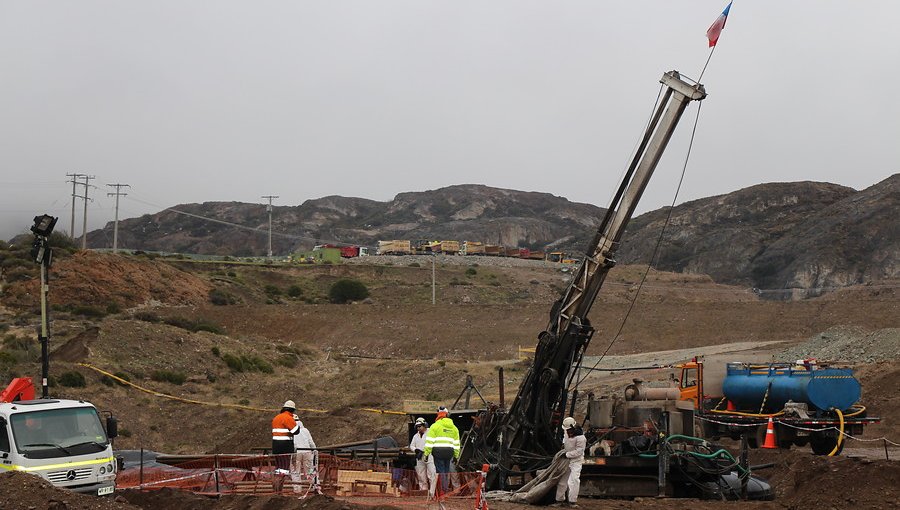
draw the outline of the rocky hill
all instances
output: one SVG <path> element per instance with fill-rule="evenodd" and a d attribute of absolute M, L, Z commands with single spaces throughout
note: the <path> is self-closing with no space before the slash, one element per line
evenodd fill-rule
<path fill-rule="evenodd" d="M 324 243 L 342 243 L 375 246 L 380 239 L 455 239 L 543 249 L 548 246 L 570 245 L 597 227 L 604 210 L 588 204 L 575 203 L 547 193 L 524 192 L 477 185 L 458 185 L 430 191 L 398 194 L 391 202 L 333 196 L 307 201 L 299 206 L 275 206 L 273 212 L 273 253 L 289 253 Z M 185 204 L 151 215 L 120 221 L 119 228 L 120 246 L 132 249 L 241 256 L 264 255 L 267 248 L 268 215 L 263 205 L 231 202 L 208 202 L 201 204 Z M 112 238 L 112 224 L 88 234 L 91 246 L 109 246 Z M 220 220 L 213 223 L 203 217 Z"/>
<path fill-rule="evenodd" d="M 790 291 L 781 292 L 776 289 L 824 289 L 900 277 L 900 224 L 895 220 L 900 210 L 900 173 L 862 191 L 827 183 L 806 182 L 764 184 L 651 212 L 632 219 L 618 258 L 625 263 L 645 263 L 655 254 L 655 266 L 661 270 L 708 274 L 717 282 L 777 290 L 771 297 L 790 297 Z M 273 252 L 288 253 L 325 243 L 375 245 L 379 239 L 439 239 L 476 240 L 495 244 L 582 253 L 604 213 L 604 209 L 544 193 L 514 191 L 478 185 L 458 185 L 430 191 L 402 193 L 389 202 L 334 196 L 305 201 L 301 206 L 275 206 L 273 213 Z M 264 205 L 230 202 L 209 202 L 201 204 L 189 204 L 119 222 L 120 246 L 132 249 L 241 256 L 262 255 L 266 253 L 268 216 Z M 91 246 L 109 246 L 112 236 L 112 224 L 89 235 Z M 668 225 L 660 241 L 660 233 L 668 217 Z"/>
<path fill-rule="evenodd" d="M 716 282 L 749 285 L 762 289 L 810 289 L 815 293 L 831 288 L 900 277 L 900 223 L 896 219 L 900 209 L 900 173 L 862 191 L 831 184 L 808 182 L 762 184 L 725 195 L 707 198 L 647 213 L 633 220 L 620 253 L 622 261 L 628 263 L 646 263 L 653 252 L 667 217 L 671 214 L 656 256 L 655 268 L 670 271 L 709 274 Z"/>

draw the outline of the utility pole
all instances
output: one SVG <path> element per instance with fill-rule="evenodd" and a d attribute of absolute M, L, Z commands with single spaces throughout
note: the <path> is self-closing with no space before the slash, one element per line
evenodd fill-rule
<path fill-rule="evenodd" d="M 117 184 L 107 184 L 107 186 L 114 187 L 116 191 L 111 193 L 107 193 L 107 196 L 116 196 L 114 227 L 113 252 L 115 255 L 117 251 L 118 223 L 119 199 L 120 196 L 127 196 L 127 193 L 121 192 L 121 188 L 125 187 L 129 187 L 131 185 L 115 183 Z"/>
<path fill-rule="evenodd" d="M 72 195 L 71 216 L 71 220 L 69 233 L 69 237 L 74 240 L 75 238 L 74 234 L 75 222 L 75 200 L 78 196 L 76 193 L 76 186 L 79 184 L 77 180 L 81 177 L 85 177 L 85 174 L 72 173 L 70 174 L 66 174 L 67 177 L 71 177 L 71 180 L 65 182 L 71 182 L 73 185 Z"/>
<path fill-rule="evenodd" d="M 84 193 L 83 197 L 84 202 L 83 221 L 82 247 L 82 251 L 87 249 L 86 235 L 87 223 L 87 211 L 88 197 L 89 181 L 95 178 L 95 176 L 83 175 L 84 183 Z"/>
<path fill-rule="evenodd" d="M 270 195 L 261 197 L 268 200 L 267 210 L 268 214 L 268 248 L 267 255 L 270 259 L 273 255 L 272 246 L 272 213 L 273 209 L 272 204 L 272 200 L 280 197 Z"/>

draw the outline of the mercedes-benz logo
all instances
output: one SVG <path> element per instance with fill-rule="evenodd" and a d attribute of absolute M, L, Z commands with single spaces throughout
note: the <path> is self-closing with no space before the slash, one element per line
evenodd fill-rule
<path fill-rule="evenodd" d="M 75 479 L 76 478 L 76 474 L 75 470 L 69 470 L 66 474 L 66 476 L 67 480 L 71 481 Z"/>

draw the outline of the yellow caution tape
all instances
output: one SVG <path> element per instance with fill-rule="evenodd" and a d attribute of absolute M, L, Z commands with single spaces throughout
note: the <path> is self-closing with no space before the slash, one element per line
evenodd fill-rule
<path fill-rule="evenodd" d="M 266 408 L 261 408 L 238 404 L 218 403 L 201 401 L 183 398 L 159 392 L 140 386 L 94 366 L 84 363 L 79 363 L 77 365 L 93 370 L 110 378 L 124 385 L 129 386 L 144 392 L 155 396 L 186 403 L 209 406 L 230 408 L 242 410 L 265 412 L 272 412 L 274 409 Z M 371 408 L 354 409 L 354 410 L 384 414 L 407 415 L 407 413 L 400 411 L 382 410 Z M 302 411 L 320 413 L 329 413 L 325 410 L 306 408 L 296 408 L 297 411 Z"/>
<path fill-rule="evenodd" d="M 271 412 L 274 410 L 269 408 L 261 408 L 237 404 L 219 403 L 207 402 L 182 398 L 148 389 L 116 376 L 103 370 L 88 364 L 82 363 L 77 364 L 95 371 L 113 379 L 120 383 L 137 389 L 152 395 L 177 401 L 194 404 L 254 411 Z M 328 411 L 317 409 L 301 408 L 297 408 L 298 411 L 302 411 L 322 413 L 327 413 Z"/>
<path fill-rule="evenodd" d="M 371 408 L 360 408 L 355 410 L 367 412 L 379 413 L 384 414 L 406 415 L 409 414 L 401 411 L 382 410 Z"/>

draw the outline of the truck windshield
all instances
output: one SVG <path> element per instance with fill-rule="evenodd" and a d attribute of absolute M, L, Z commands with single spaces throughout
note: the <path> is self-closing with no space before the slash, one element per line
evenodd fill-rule
<path fill-rule="evenodd" d="M 106 449 L 109 443 L 97 412 L 93 407 L 68 408 L 36 411 L 13 414 L 9 419 L 18 452 L 29 458 L 40 458 L 63 457 L 90 454 L 100 452 Z"/>

